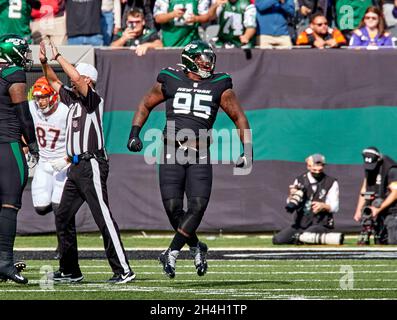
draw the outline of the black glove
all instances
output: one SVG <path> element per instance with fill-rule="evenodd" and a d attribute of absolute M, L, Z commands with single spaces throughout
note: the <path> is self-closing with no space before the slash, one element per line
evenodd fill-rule
<path fill-rule="evenodd" d="M 139 137 L 139 132 L 140 134 L 141 127 L 137 126 L 132 126 L 128 142 L 127 147 L 130 151 L 134 152 L 138 152 L 142 150 L 143 146 L 143 144 Z"/>
<path fill-rule="evenodd" d="M 244 150 L 249 150 L 246 148 L 250 148 L 250 152 L 243 152 L 239 157 L 236 162 L 235 166 L 238 168 L 244 168 L 252 166 L 253 160 L 253 152 L 252 145 L 250 146 L 246 146 L 248 145 L 244 146 Z"/>
<path fill-rule="evenodd" d="M 28 161 L 29 163 L 29 167 L 32 168 L 36 166 L 39 160 L 39 149 L 36 141 L 29 144 L 28 143 L 29 152 L 29 156 L 30 156 Z"/>

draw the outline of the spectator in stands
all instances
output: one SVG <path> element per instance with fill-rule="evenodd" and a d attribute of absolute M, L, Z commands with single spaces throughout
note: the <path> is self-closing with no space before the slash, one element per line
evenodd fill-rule
<path fill-rule="evenodd" d="M 251 4 L 250 0 L 217 0 L 215 3 L 216 10 L 210 10 L 210 20 L 214 20 L 218 16 L 219 30 L 215 43 L 217 47 L 231 48 L 236 47 L 255 47 L 256 21 L 256 10 L 255 5 Z"/>
<path fill-rule="evenodd" d="M 16 34 L 22 37 L 30 43 L 31 43 L 31 31 L 30 27 L 31 13 L 32 8 L 36 9 L 40 9 L 41 4 L 39 0 L 22 0 L 17 3 L 10 1 L 1 1 L 0 6 L 0 36 L 7 34 Z"/>
<path fill-rule="evenodd" d="M 342 45 L 346 44 L 346 40 L 343 35 L 338 29 L 329 27 L 328 22 L 325 16 L 321 13 L 315 13 L 310 18 L 310 26 L 304 31 L 299 35 L 296 44 L 299 45 L 309 45 L 314 48 L 324 49 L 325 48 L 337 48 Z"/>
<path fill-rule="evenodd" d="M 101 33 L 101 13 L 102 0 L 84 0 L 83 2 L 80 0 L 66 0 L 66 11 L 67 15 L 66 17 L 68 41 L 68 45 L 84 45 L 103 46 L 103 37 Z"/>
<path fill-rule="evenodd" d="M 162 32 L 162 40 L 165 47 L 182 47 L 194 40 L 198 40 L 200 39 L 198 30 L 199 24 L 209 22 L 209 15 L 208 13 L 210 5 L 210 0 L 200 0 L 196 1 L 186 0 L 181 0 L 177 2 L 166 0 L 156 0 L 154 8 L 154 16 L 156 23 L 160 24 Z"/>
<path fill-rule="evenodd" d="M 290 214 L 294 213 L 294 220 L 293 224 L 277 233 L 273 238 L 273 244 L 295 244 L 299 243 L 326 244 L 341 244 L 343 241 L 343 235 L 339 233 L 334 233 L 328 234 L 334 229 L 334 223 L 333 214 L 339 211 L 339 188 L 338 181 L 334 178 L 324 173 L 325 161 L 325 157 L 320 154 L 313 154 L 306 159 L 307 171 L 297 177 L 293 183 L 289 188 L 289 194 L 285 208 Z M 324 235 L 329 234 L 329 236 Z"/>
<path fill-rule="evenodd" d="M 350 40 L 350 46 L 361 46 L 369 48 L 372 48 L 388 46 L 393 46 L 392 38 L 390 33 L 386 32 L 386 26 L 385 19 L 382 12 L 379 8 L 373 6 L 368 8 L 365 13 L 364 17 L 362 19 L 358 29 L 354 30 L 354 31 Z"/>
<path fill-rule="evenodd" d="M 292 46 L 291 38 L 289 33 L 288 24 L 288 18 L 294 16 L 295 10 L 294 0 L 256 0 L 255 3 L 257 10 L 257 45 L 262 48 L 272 46 L 284 46 L 288 47 Z"/>
<path fill-rule="evenodd" d="M 38 44 L 46 38 L 50 38 L 52 42 L 56 45 L 64 45 L 67 43 L 66 28 L 65 0 L 40 0 L 41 4 L 41 9 L 33 9 L 31 15 L 33 19 L 30 25 L 32 33 L 33 44 Z"/>
<path fill-rule="evenodd" d="M 397 37 L 397 0 L 385 0 L 385 2 L 383 6 L 383 12 L 385 17 L 386 25 L 388 26 L 388 30 L 392 35 L 393 37 Z"/>
<path fill-rule="evenodd" d="M 142 9 L 136 8 L 130 11 L 127 17 L 127 21 L 126 22 L 127 28 L 123 31 L 118 32 L 115 36 L 115 41 L 112 42 L 111 47 L 131 47 L 136 49 L 135 53 L 139 56 L 145 55 L 148 49 L 161 48 L 163 45 L 155 29 L 150 29 L 145 26 L 144 14 Z"/>
<path fill-rule="evenodd" d="M 333 0 L 296 0 L 295 4 L 297 11 L 297 31 L 298 35 L 302 33 L 309 26 L 310 22 L 310 17 L 314 14 L 318 13 L 322 13 L 327 19 L 329 25 L 331 26 L 333 21 Z"/>
<path fill-rule="evenodd" d="M 102 0 L 102 5 L 101 9 L 102 13 L 101 18 L 101 30 L 103 38 L 103 44 L 106 46 L 110 45 L 111 41 L 112 41 L 113 35 L 117 33 L 117 31 L 121 29 L 121 5 L 120 0 Z"/>
<path fill-rule="evenodd" d="M 138 8 L 142 9 L 144 14 L 145 20 L 145 26 L 150 29 L 152 29 L 156 28 L 154 19 L 153 14 L 153 12 L 155 0 L 121 0 L 123 14 L 122 15 L 122 29 L 126 28 L 125 22 L 127 18 L 128 13 L 132 10 L 130 9 Z"/>

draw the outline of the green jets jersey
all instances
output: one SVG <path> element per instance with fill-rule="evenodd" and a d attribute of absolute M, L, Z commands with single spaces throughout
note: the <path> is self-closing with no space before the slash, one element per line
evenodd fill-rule
<path fill-rule="evenodd" d="M 0 64 L 0 143 L 7 143 L 9 142 L 20 141 L 21 133 L 20 124 L 16 114 L 15 109 L 10 97 L 9 90 L 10 86 L 15 83 L 26 83 L 26 75 L 22 68 L 15 66 L 11 66 L 4 64 Z"/>
<path fill-rule="evenodd" d="M 208 78 L 197 81 L 190 79 L 183 71 L 170 68 L 166 68 L 159 72 L 157 80 L 162 86 L 162 91 L 166 99 L 166 115 L 167 123 L 172 122 L 174 125 L 175 134 L 184 129 L 193 131 L 196 137 L 200 137 L 200 130 L 208 130 L 212 129 L 214 123 L 220 106 L 221 98 L 223 92 L 233 87 L 232 80 L 229 74 L 223 73 L 215 73 Z M 164 135 L 168 132 L 167 128 L 164 128 Z"/>
<path fill-rule="evenodd" d="M 26 0 L 0 0 L 0 36 L 6 34 L 16 34 L 24 38 L 29 42 L 31 38 L 30 21 L 31 11 L 31 7 Z"/>
<path fill-rule="evenodd" d="M 200 39 L 198 31 L 198 23 L 187 24 L 185 20 L 190 14 L 199 15 L 207 12 L 209 7 L 209 0 L 156 0 L 154 10 L 154 16 L 163 13 L 168 13 L 173 11 L 177 8 L 183 8 L 186 10 L 184 16 L 180 18 L 175 18 L 167 23 L 161 25 L 163 44 L 166 47 L 183 47 L 192 41 Z"/>
<path fill-rule="evenodd" d="M 373 0 L 336 0 L 336 21 L 338 29 L 343 30 L 352 30 L 357 28 L 367 9 L 369 7 L 373 5 Z"/>
<path fill-rule="evenodd" d="M 219 23 L 220 27 L 216 44 L 217 46 L 236 47 L 241 47 L 241 43 L 239 37 L 244 34 L 245 30 L 248 28 L 256 28 L 256 10 L 255 5 L 251 4 L 249 0 L 238 0 L 233 3 L 229 1 L 223 6 L 218 8 L 217 14 L 219 18 Z M 253 47 L 255 44 L 255 37 L 252 38 L 248 46 Z"/>

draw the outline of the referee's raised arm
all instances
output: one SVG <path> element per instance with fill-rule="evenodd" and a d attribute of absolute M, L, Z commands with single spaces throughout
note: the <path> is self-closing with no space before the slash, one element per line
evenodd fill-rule
<path fill-rule="evenodd" d="M 39 60 L 40 60 L 43 72 L 43 73 L 51 87 L 52 87 L 58 94 L 63 84 L 62 83 L 56 75 L 54 71 L 50 65 L 48 63 L 48 59 L 46 55 L 46 51 L 45 42 L 41 40 L 40 45 Z"/>

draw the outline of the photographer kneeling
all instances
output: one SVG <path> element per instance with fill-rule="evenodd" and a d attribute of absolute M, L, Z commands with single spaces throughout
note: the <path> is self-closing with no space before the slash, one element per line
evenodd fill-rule
<path fill-rule="evenodd" d="M 374 234 L 374 244 L 397 244 L 397 163 L 389 157 L 381 154 L 377 148 L 373 147 L 367 147 L 362 153 L 364 162 L 365 176 L 362 186 L 354 218 L 354 220 L 361 223 L 362 229 L 357 243 L 360 245 L 369 245 L 371 235 Z"/>
<path fill-rule="evenodd" d="M 330 233 L 334 227 L 333 213 L 336 213 L 339 209 L 339 186 L 336 179 L 327 175 L 324 173 L 325 157 L 320 154 L 313 154 L 306 159 L 308 172 L 298 176 L 290 187 L 290 192 L 287 201 L 286 209 L 290 214 L 294 213 L 294 221 L 293 225 L 282 230 L 273 236 L 273 244 L 299 244 L 303 243 L 318 244 L 342 244 L 344 239 L 343 233 Z"/>

